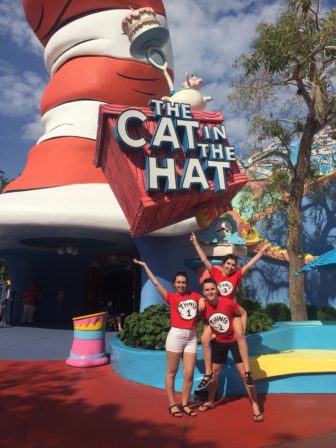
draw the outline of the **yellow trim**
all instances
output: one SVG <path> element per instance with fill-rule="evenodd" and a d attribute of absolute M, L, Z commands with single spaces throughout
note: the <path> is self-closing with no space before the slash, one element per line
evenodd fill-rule
<path fill-rule="evenodd" d="M 99 316 L 107 314 L 107 312 L 99 312 L 101 313 L 97 313 L 88 315 L 80 316 L 72 318 L 73 321 L 76 320 L 87 318 L 93 317 L 95 316 Z"/>
<path fill-rule="evenodd" d="M 91 321 L 88 325 L 82 324 L 75 324 L 74 327 L 77 330 L 99 330 L 105 327 L 105 323 L 98 321 L 94 324 L 91 323 Z"/>
<path fill-rule="evenodd" d="M 303 350 L 293 350 L 272 354 L 258 356 L 258 357 L 250 357 L 250 367 L 256 380 L 266 378 L 277 376 L 301 373 L 313 373 L 336 372 L 336 350 Z"/>

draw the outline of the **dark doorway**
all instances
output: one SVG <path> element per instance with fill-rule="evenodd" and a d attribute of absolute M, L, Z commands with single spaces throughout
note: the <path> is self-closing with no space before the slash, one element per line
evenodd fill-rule
<path fill-rule="evenodd" d="M 121 271 L 113 271 L 104 277 L 102 288 L 102 294 L 105 303 L 110 300 L 113 302 L 113 308 L 115 313 L 120 314 L 128 315 L 139 309 L 139 304 L 135 302 L 135 283 L 136 285 L 135 276 L 135 272 L 132 270 L 125 270 Z"/>
<path fill-rule="evenodd" d="M 127 257 L 118 257 L 114 256 L 99 259 L 92 263 L 90 271 L 89 303 L 88 310 L 91 314 L 104 310 L 108 301 L 113 301 L 113 312 L 120 315 L 126 316 L 135 311 L 139 311 L 140 303 L 140 269 Z"/>

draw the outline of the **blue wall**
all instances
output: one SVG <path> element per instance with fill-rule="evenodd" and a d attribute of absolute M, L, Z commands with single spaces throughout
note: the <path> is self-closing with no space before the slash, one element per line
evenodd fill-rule
<path fill-rule="evenodd" d="M 332 183 L 325 192 L 307 195 L 303 201 L 303 248 L 305 252 L 318 256 L 336 247 L 336 186 Z M 277 301 L 288 303 L 288 295 L 289 273 L 288 264 L 283 262 L 274 262 L 261 259 L 245 278 L 244 283 L 250 287 L 252 296 L 263 305 Z M 318 272 L 310 272 L 305 274 L 305 292 L 306 302 L 320 307 L 329 304 L 336 307 L 336 292 L 335 283 L 336 271 L 331 269 Z M 285 248 L 286 232 L 286 222 L 283 214 L 279 213 L 274 216 L 273 225 L 268 230 L 265 222 L 259 222 L 257 226 L 260 235 L 264 236 L 271 241 L 273 245 Z M 246 264 L 247 259 L 241 261 Z"/>
<path fill-rule="evenodd" d="M 141 259 L 146 262 L 152 271 L 162 284 L 169 290 L 175 290 L 171 284 L 175 272 L 180 271 L 186 272 L 189 278 L 189 289 L 199 291 L 199 285 L 196 274 L 191 270 L 185 267 L 184 263 L 186 258 L 196 256 L 195 250 L 192 244 L 189 240 L 189 234 L 181 236 L 165 238 L 161 237 L 155 238 L 143 237 L 134 239 Z M 162 303 L 162 300 L 156 289 L 149 280 L 144 270 L 142 268 L 142 283 L 140 311 L 142 311 L 148 306 L 153 304 Z"/>

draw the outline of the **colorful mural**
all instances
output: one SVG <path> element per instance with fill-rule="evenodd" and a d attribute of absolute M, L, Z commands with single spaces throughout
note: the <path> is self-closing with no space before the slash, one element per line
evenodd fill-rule
<path fill-rule="evenodd" d="M 336 169 L 336 130 L 327 127 L 317 134 L 316 134 L 312 148 L 311 164 L 315 168 L 318 175 L 322 176 L 332 174 Z M 285 165 L 280 155 L 273 155 L 266 159 L 259 162 L 256 162 L 261 155 L 265 155 L 269 152 L 282 150 L 280 143 L 273 143 L 250 157 L 247 162 L 249 165 L 254 162 L 254 164 L 248 170 L 249 175 L 254 176 L 257 178 L 266 178 L 270 175 L 273 166 L 278 166 Z M 291 158 L 295 160 L 297 152 L 297 144 L 293 143 L 291 151 Z"/>
<path fill-rule="evenodd" d="M 264 244 L 270 241 L 260 235 L 256 227 L 251 225 L 246 218 L 240 215 L 236 209 L 228 212 L 224 213 L 213 221 L 205 228 L 198 233 L 199 240 L 204 251 L 208 257 L 218 257 L 226 255 L 231 252 L 237 256 L 245 256 L 249 253 L 257 253 Z M 271 245 L 264 255 L 265 258 L 269 258 L 273 261 L 284 262 L 288 263 L 289 258 L 287 250 L 283 249 L 279 246 Z M 310 263 L 315 257 L 310 254 L 305 254 L 305 263 Z"/>

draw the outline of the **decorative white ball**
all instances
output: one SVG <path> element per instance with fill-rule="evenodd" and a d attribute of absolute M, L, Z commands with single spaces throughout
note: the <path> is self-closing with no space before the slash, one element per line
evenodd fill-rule
<path fill-rule="evenodd" d="M 65 253 L 66 252 L 64 247 L 61 246 L 57 248 L 57 254 L 60 255 L 64 255 Z"/>

